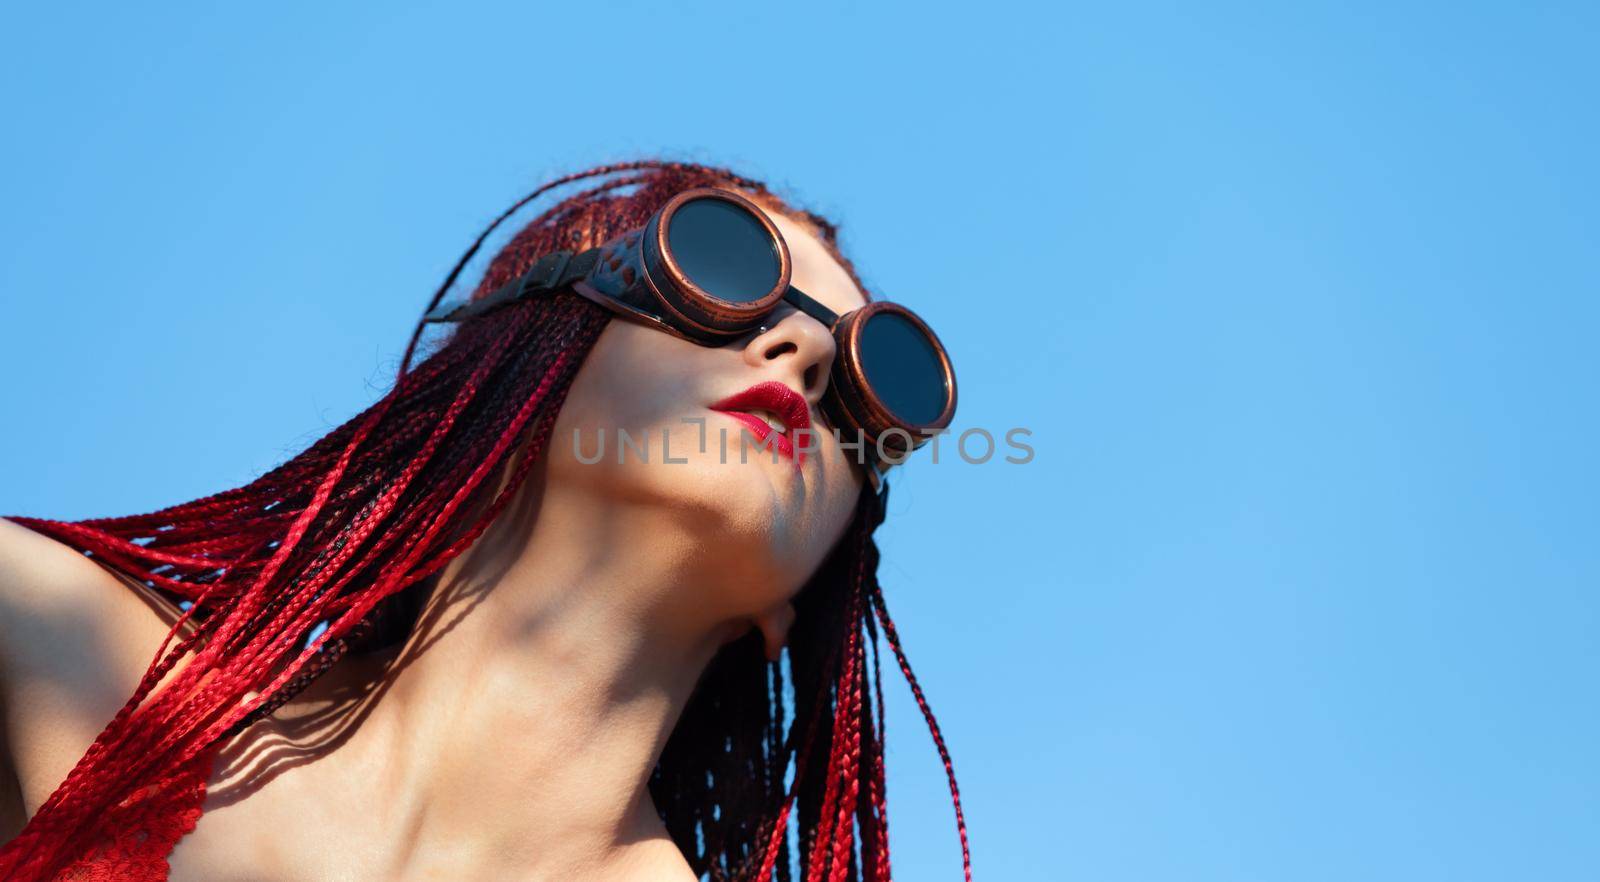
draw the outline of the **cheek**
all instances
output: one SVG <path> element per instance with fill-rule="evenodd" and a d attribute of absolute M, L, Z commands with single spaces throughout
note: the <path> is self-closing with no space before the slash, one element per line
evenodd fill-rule
<path fill-rule="evenodd" d="M 642 370 L 640 363 L 651 340 L 634 339 L 636 328 L 626 322 L 612 321 L 602 332 L 573 381 L 557 417 L 549 447 L 549 480 L 577 485 L 616 482 L 613 465 L 619 432 L 642 438 L 648 429 L 661 421 L 662 412 L 675 397 L 668 394 L 672 385 L 669 372 Z M 605 455 L 597 462 L 589 462 L 601 454 Z"/>
<path fill-rule="evenodd" d="M 718 368 L 718 352 L 627 321 L 613 321 L 602 333 L 576 377 L 556 421 L 550 445 L 549 480 L 568 482 L 606 496 L 700 512 L 722 508 L 721 516 L 756 521 L 768 515 L 770 501 L 738 466 L 739 425 L 705 408 L 709 378 Z M 726 448 L 719 447 L 719 430 L 726 430 L 731 441 Z"/>
<path fill-rule="evenodd" d="M 660 424 L 677 408 L 688 388 L 691 359 L 666 344 L 693 345 L 624 321 L 612 321 L 602 332 L 575 379 L 558 421 L 586 429 L 623 428 L 633 431 Z"/>

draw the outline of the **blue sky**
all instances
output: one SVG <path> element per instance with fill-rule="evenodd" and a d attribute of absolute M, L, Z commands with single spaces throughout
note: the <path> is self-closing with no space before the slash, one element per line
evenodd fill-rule
<path fill-rule="evenodd" d="M 0 406 L 0 512 L 74 518 L 142 512 L 237 485 L 288 457 L 377 397 L 433 287 L 483 223 L 536 183 L 566 170 L 649 154 L 732 164 L 842 222 L 844 243 L 875 292 L 910 304 L 940 329 L 961 374 L 958 428 L 1027 426 L 1037 455 L 1028 465 L 917 462 L 896 479 L 881 579 L 949 742 L 965 794 L 977 878 L 1125 880 L 1592 879 L 1600 866 L 1597 447 L 1596 10 L 1575 4 L 1032 5 L 590 4 L 280 5 L 260 10 L 28 4 L 0 13 L 0 193 Z M 890 682 L 890 828 L 899 878 L 960 878 L 942 770 L 902 683 Z"/>

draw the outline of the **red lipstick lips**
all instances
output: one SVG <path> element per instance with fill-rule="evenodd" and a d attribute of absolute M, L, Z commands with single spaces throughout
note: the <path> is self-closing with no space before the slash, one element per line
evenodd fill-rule
<path fill-rule="evenodd" d="M 798 465 L 804 463 L 805 451 L 796 447 L 797 431 L 811 429 L 810 409 L 806 400 L 781 382 L 767 381 L 710 405 L 710 409 L 725 413 L 744 424 L 762 445 L 766 445 L 771 437 L 771 447 L 781 454 L 795 460 Z M 771 415 L 783 424 L 781 432 L 754 411 L 761 411 Z"/>

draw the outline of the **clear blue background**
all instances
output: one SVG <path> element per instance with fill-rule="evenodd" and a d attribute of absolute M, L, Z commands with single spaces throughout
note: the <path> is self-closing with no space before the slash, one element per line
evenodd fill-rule
<path fill-rule="evenodd" d="M 73 518 L 142 512 L 246 482 L 376 399 L 430 291 L 483 223 L 542 179 L 601 161 L 656 154 L 736 165 L 835 217 L 869 284 L 928 315 L 953 350 L 963 381 L 959 427 L 1032 428 L 1037 459 L 1025 466 L 918 463 L 896 481 L 882 578 L 954 754 L 968 809 L 977 877 L 989 880 L 1556 880 L 1600 878 L 1597 539 L 1596 11 L 1578 4 L 1120 4 L 1102 9 L 992 2 L 955 7 L 838 3 L 701 5 L 573 2 L 498 7 L 310 4 L 264 12 L 13 3 L 1 20 L 0 405 L 0 512 Z M 943 772 L 899 679 L 889 683 L 894 861 L 904 880 L 960 878 Z"/>

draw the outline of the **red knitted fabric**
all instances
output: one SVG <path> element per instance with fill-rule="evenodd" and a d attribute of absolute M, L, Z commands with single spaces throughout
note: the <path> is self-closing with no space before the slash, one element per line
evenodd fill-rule
<path fill-rule="evenodd" d="M 55 880 L 77 882 L 165 882 L 169 873 L 168 857 L 180 839 L 194 829 L 202 813 L 207 781 L 212 772 L 216 749 L 200 753 L 158 784 L 147 787 L 128 798 L 104 815 L 89 850 L 57 874 Z"/>

